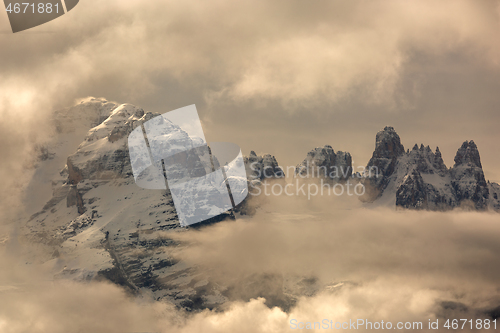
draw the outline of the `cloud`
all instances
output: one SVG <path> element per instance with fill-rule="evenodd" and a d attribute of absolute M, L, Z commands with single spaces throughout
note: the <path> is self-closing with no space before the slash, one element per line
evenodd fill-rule
<path fill-rule="evenodd" d="M 386 125 L 395 125 L 407 147 L 425 138 L 426 144 L 439 145 L 449 165 L 462 140 L 473 139 L 479 144 L 485 167 L 494 179 L 499 179 L 497 149 L 498 125 L 499 3 L 468 1 L 421 1 L 412 3 L 397 1 L 346 2 L 264 1 L 166 1 L 162 2 L 85 0 L 69 14 L 46 25 L 18 34 L 0 34 L 0 157 L 0 209 L 2 222 L 11 222 L 22 209 L 22 190 L 33 169 L 23 167 L 34 161 L 33 145 L 51 138 L 51 110 L 73 104 L 76 99 L 91 95 L 134 104 L 159 113 L 197 103 L 209 140 L 236 142 L 245 149 L 274 153 L 282 165 L 296 165 L 312 147 L 328 144 L 354 154 L 358 165 L 368 160 L 375 133 Z M 177 236 L 191 245 L 177 256 L 206 269 L 211 278 L 233 287 L 230 307 L 222 313 L 206 311 L 187 318 L 166 304 L 130 297 L 117 287 L 103 283 L 76 284 L 59 281 L 36 283 L 26 277 L 39 275 L 40 271 L 19 269 L 19 257 L 1 261 L 0 331 L 8 332 L 67 332 L 79 329 L 95 332 L 113 331 L 218 332 L 287 332 L 290 319 L 309 320 L 326 317 L 336 320 L 363 318 L 399 320 L 426 320 L 442 312 L 441 301 L 454 301 L 468 305 L 467 317 L 498 305 L 499 237 L 496 214 L 371 211 L 357 207 L 344 211 L 345 202 L 303 201 L 274 200 L 253 219 L 223 223 Z M 265 276 L 315 277 L 315 286 L 345 283 L 330 292 L 320 292 L 311 297 L 299 297 L 289 312 L 267 306 L 284 301 L 275 295 L 283 292 L 283 279 L 270 280 L 259 289 L 245 288 Z M 7 24 L 5 15 L 0 23 Z"/>
<path fill-rule="evenodd" d="M 277 99 L 289 104 L 294 101 L 301 103 L 319 99 L 321 104 L 361 94 L 372 102 L 388 102 L 394 99 L 399 79 L 417 51 L 436 56 L 459 50 L 486 66 L 498 66 L 500 42 L 495 38 L 499 23 L 493 3 L 481 4 L 470 1 L 425 1 L 409 4 L 393 1 L 351 2 L 324 2 L 313 5 L 299 1 L 242 1 L 237 4 L 224 0 L 202 5 L 197 1 L 151 3 L 129 0 L 103 3 L 91 1 L 70 14 L 50 23 L 51 33 L 45 33 L 42 27 L 21 34 L 1 36 L 6 51 L 0 57 L 5 87 L 14 85 L 48 95 L 61 104 L 86 95 L 89 90 L 97 90 L 113 99 L 157 98 L 162 80 L 171 79 L 177 84 L 191 86 L 193 95 L 216 94 L 237 99 L 260 98 Z M 19 98 L 20 92 L 6 92 L 13 101 Z M 27 49 L 36 50 L 36 56 L 27 55 Z"/>
<path fill-rule="evenodd" d="M 375 132 L 389 124 L 403 130 L 413 139 L 428 138 L 429 144 L 441 146 L 445 158 L 450 162 L 456 149 L 464 139 L 474 139 L 484 149 L 483 164 L 493 179 L 500 178 L 494 166 L 500 162 L 492 153 L 498 132 L 492 124 L 498 123 L 497 100 L 500 43 L 497 37 L 499 22 L 498 2 L 454 1 L 403 3 L 399 1 L 344 2 L 262 1 L 240 1 L 236 3 L 224 0 L 201 4 L 197 1 L 147 2 L 136 0 L 102 2 L 89 0 L 70 13 L 45 25 L 18 34 L 0 33 L 1 50 L 0 57 L 0 135 L 2 163 L 0 174 L 3 180 L 1 193 L 2 211 L 10 212 L 19 201 L 20 189 L 28 176 L 21 166 L 33 159 L 32 144 L 51 136 L 51 110 L 73 104 L 76 99 L 92 95 L 122 102 L 130 102 L 152 111 L 163 112 L 194 103 L 198 105 L 209 141 L 237 141 L 246 152 L 252 149 L 276 154 L 282 164 L 294 165 L 313 147 L 331 143 L 337 149 L 352 151 L 361 166 L 367 162 Z M 5 15 L 0 24 L 9 27 Z"/>
<path fill-rule="evenodd" d="M 118 287 L 104 282 L 72 282 L 52 279 L 44 273 L 43 266 L 27 265 L 17 255 L 13 257 L 4 251 L 0 254 L 0 326 L 3 332 L 71 332 L 75 331 L 110 332 L 290 332 L 292 322 L 320 322 L 324 319 L 340 322 L 361 319 L 373 322 L 422 322 L 424 326 L 438 318 L 443 325 L 445 318 L 486 318 L 500 303 L 498 284 L 500 248 L 498 244 L 499 231 L 497 215 L 488 213 L 395 211 L 384 209 L 364 209 L 344 198 L 316 198 L 310 201 L 288 198 L 269 198 L 256 216 L 168 235 L 186 244 L 176 255 L 179 259 L 199 266 L 202 274 L 212 281 L 228 287 L 230 299 L 224 311 L 206 311 L 188 314 L 163 301 L 157 303 L 147 292 L 138 296 L 128 295 Z M 272 298 L 285 291 L 296 296 L 293 305 L 287 309 L 272 306 Z M 312 281 L 316 289 L 310 293 L 301 293 L 295 281 Z"/>
<path fill-rule="evenodd" d="M 181 258 L 202 266 L 215 267 L 221 278 L 228 276 L 249 275 L 256 271 L 267 274 L 310 275 L 319 277 L 324 284 L 341 280 L 364 281 L 392 275 L 413 279 L 416 275 L 424 282 L 428 277 L 433 284 L 442 276 L 446 276 L 446 283 L 451 284 L 455 278 L 458 286 L 467 281 L 484 287 L 496 285 L 500 271 L 494 268 L 500 248 L 497 243 L 499 233 L 496 214 L 459 212 L 445 213 L 360 208 L 361 204 L 349 202 L 339 197 L 315 197 L 310 201 L 297 197 L 268 197 L 268 201 L 254 218 L 216 224 L 199 232 L 180 233 L 168 236 L 183 241 L 188 241 L 194 244 L 180 253 Z"/>

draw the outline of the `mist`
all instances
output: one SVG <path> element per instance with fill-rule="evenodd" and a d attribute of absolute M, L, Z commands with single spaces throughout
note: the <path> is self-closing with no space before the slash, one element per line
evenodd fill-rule
<path fill-rule="evenodd" d="M 500 181 L 498 141 L 500 70 L 500 1 L 369 1 L 213 1 L 205 3 L 194 1 L 84 0 L 68 14 L 45 25 L 12 35 L 5 15 L 0 15 L 0 178 L 0 332 L 287 332 L 293 319 L 304 321 L 367 319 L 375 321 L 426 321 L 430 319 L 498 317 L 500 254 L 498 216 L 494 213 L 397 211 L 384 208 L 369 209 L 360 202 L 337 197 L 311 198 L 269 197 L 257 202 L 257 214 L 175 234 L 158 233 L 157 237 L 170 237 L 183 244 L 174 256 L 199 268 L 209 279 L 228 287 L 229 300 L 224 311 L 206 310 L 199 313 L 185 313 L 164 302 L 155 302 L 149 294 L 134 295 L 105 281 L 75 282 L 53 279 L 48 268 L 23 256 L 40 250 L 18 238 L 20 225 L 26 221 L 25 189 L 36 167 L 37 147 L 54 136 L 53 112 L 91 95 L 122 103 L 132 103 L 149 111 L 164 112 L 196 103 L 208 142 L 225 141 L 237 143 L 246 155 L 251 150 L 275 155 L 282 166 L 297 165 L 313 147 L 328 145 L 352 153 L 354 166 L 366 165 L 374 146 L 375 134 L 387 125 L 395 126 L 406 148 L 422 143 L 440 147 L 447 167 L 452 165 L 454 154 L 463 141 L 473 139 L 478 145 L 487 180 Z M 300 294 L 287 294 L 289 285 L 300 286 Z M 50 197 L 50 193 L 33 193 L 29 195 Z"/>
<path fill-rule="evenodd" d="M 178 310 L 166 302 L 155 302 L 147 292 L 134 296 L 114 285 L 104 282 L 70 282 L 44 276 L 44 266 L 25 263 L 4 244 L 2 248 L 2 267 L 0 277 L 0 326 L 3 332 L 62 332 L 86 331 L 99 332 L 135 332 L 139 331 L 174 332 L 289 332 L 291 320 L 313 322 L 325 319 L 341 322 L 359 319 L 390 322 L 419 322 L 447 318 L 491 318 L 500 304 L 500 291 L 498 287 L 500 248 L 498 241 L 500 234 L 498 217 L 495 213 L 394 211 L 386 208 L 368 209 L 350 198 L 267 197 L 261 202 L 255 216 L 220 223 L 179 233 L 158 232 L 158 237 L 169 237 L 183 244 L 175 254 L 178 259 L 197 266 L 202 274 L 212 281 L 228 287 L 230 299 L 222 312 L 207 310 L 191 314 Z M 277 305 L 287 283 L 304 283 L 308 291 L 295 295 L 293 305 L 287 309 Z"/>
<path fill-rule="evenodd" d="M 500 180 L 496 166 L 500 163 L 496 148 L 498 140 L 498 103 L 500 44 L 498 37 L 500 6 L 498 2 L 454 1 L 403 3 L 399 1 L 344 2 L 262 1 L 241 1 L 237 4 L 224 0 L 203 4 L 196 1 L 149 3 L 133 0 L 103 2 L 87 0 L 74 11 L 48 24 L 16 34 L 10 33 L 6 14 L 1 17 L 0 52 L 0 147 L 3 161 L 0 167 L 2 213 L 12 216 L 26 178 L 25 165 L 31 165 L 34 158 L 33 144 L 49 139 L 53 132 L 51 118 L 53 110 L 72 105 L 79 99 L 89 96 L 102 97 L 122 103 L 132 103 L 149 111 L 164 112 L 195 103 L 198 107 L 208 142 L 227 141 L 238 143 L 246 155 L 251 150 L 276 155 L 281 165 L 297 165 L 311 148 L 331 144 L 335 150 L 350 151 L 357 165 L 365 165 L 371 155 L 375 133 L 389 124 L 395 127 L 407 148 L 418 142 L 440 147 L 447 165 L 451 166 L 454 154 L 463 141 L 474 139 L 480 149 L 487 179 Z"/>

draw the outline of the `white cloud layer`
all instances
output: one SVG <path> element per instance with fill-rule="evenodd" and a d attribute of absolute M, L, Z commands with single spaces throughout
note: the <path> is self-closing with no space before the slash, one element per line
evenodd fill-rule
<path fill-rule="evenodd" d="M 275 198 L 265 204 L 254 218 L 221 223 L 200 229 L 178 234 L 178 240 L 192 244 L 178 253 L 179 258 L 197 266 L 213 281 L 232 287 L 231 300 L 224 312 L 206 311 L 188 315 L 165 303 L 151 301 L 147 293 L 139 297 L 128 296 L 116 286 L 103 283 L 73 283 L 62 281 L 47 281 L 38 268 L 23 264 L 15 257 L 8 262 L 6 254 L 2 255 L 2 268 L 0 276 L 0 326 L 3 332 L 74 332 L 81 331 L 106 332 L 290 332 L 291 319 L 300 322 L 313 322 L 325 319 L 341 322 L 360 319 L 376 322 L 421 322 L 426 326 L 429 320 L 448 318 L 486 318 L 500 303 L 498 285 L 500 249 L 498 242 L 500 231 L 497 214 L 452 212 L 445 213 L 357 209 L 345 210 L 345 200 L 332 201 L 327 205 L 324 197 L 309 201 L 296 198 Z M 251 281 L 267 284 L 266 295 L 283 293 L 283 284 L 267 283 L 264 277 L 273 275 L 287 277 L 299 276 L 317 279 L 317 285 L 330 285 L 311 296 L 299 296 L 295 305 L 288 311 L 269 306 L 269 301 L 249 291 L 245 284 Z"/>
<path fill-rule="evenodd" d="M 440 146 L 448 165 L 463 140 L 474 139 L 479 145 L 488 178 L 500 180 L 498 148 L 498 102 L 500 51 L 499 27 L 500 7 L 499 1 L 343 1 L 194 1 L 84 0 L 67 15 L 44 26 L 18 34 L 0 33 L 0 178 L 0 222 L 10 222 L 23 207 L 19 205 L 29 172 L 22 167 L 33 157 L 32 145 L 51 136 L 50 110 L 72 104 L 75 99 L 92 94 L 162 112 L 197 102 L 209 141 L 233 141 L 246 149 L 274 153 L 282 165 L 296 165 L 312 147 L 331 143 L 336 150 L 351 150 L 360 166 L 368 160 L 375 133 L 386 125 L 395 125 L 407 147 L 416 142 Z M 78 284 L 55 282 L 34 283 L 28 277 L 40 274 L 37 270 L 20 270 L 19 258 L 9 261 L 2 255 L 0 275 L 0 332 L 154 331 L 171 332 L 287 332 L 290 319 L 313 321 L 324 317 L 339 320 L 362 317 L 375 320 L 423 320 L 455 311 L 438 305 L 443 301 L 463 302 L 469 309 L 460 314 L 470 318 L 499 305 L 498 282 L 500 258 L 498 216 L 478 213 L 426 213 L 336 209 L 329 202 L 273 202 L 275 213 L 261 213 L 251 220 L 225 223 L 187 234 L 182 240 L 195 243 L 187 252 L 178 253 L 184 260 L 219 269 L 211 277 L 232 285 L 252 274 L 305 274 L 316 277 L 320 283 L 352 281 L 333 293 L 326 292 L 300 299 L 290 312 L 268 307 L 257 296 L 236 288 L 230 308 L 222 314 L 208 311 L 187 317 L 167 305 L 129 297 L 115 286 L 100 283 Z M 9 30 L 5 15 L 1 16 L 0 25 Z"/>

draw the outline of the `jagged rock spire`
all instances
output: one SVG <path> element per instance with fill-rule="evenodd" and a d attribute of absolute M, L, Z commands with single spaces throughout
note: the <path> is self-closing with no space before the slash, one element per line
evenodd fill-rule
<path fill-rule="evenodd" d="M 469 164 L 477 167 L 482 168 L 479 152 L 476 144 L 472 141 L 465 141 L 462 145 L 458 150 L 455 157 L 454 162 L 455 160 L 455 166 L 466 164 Z"/>
<path fill-rule="evenodd" d="M 396 132 L 393 127 L 387 126 L 383 130 L 378 132 L 376 136 L 376 145 L 375 150 L 373 154 L 373 158 L 387 158 L 392 159 L 404 154 L 404 147 L 401 143 L 400 137 Z"/>
<path fill-rule="evenodd" d="M 489 196 L 489 189 L 487 184 L 485 178 L 481 163 L 478 149 L 473 140 L 469 141 L 465 141 L 458 150 L 454 159 L 455 164 L 451 170 L 452 180 L 452 185 L 458 202 L 461 203 L 468 202 L 473 204 L 476 209 L 484 209 L 487 207 Z"/>
<path fill-rule="evenodd" d="M 275 157 L 269 154 L 266 154 L 262 156 L 257 155 L 253 149 L 249 155 L 244 157 L 244 160 L 247 176 L 249 180 L 263 180 L 267 178 L 280 178 L 284 177 L 284 171 L 279 165 Z"/>
<path fill-rule="evenodd" d="M 455 164 L 450 170 L 446 167 L 438 146 L 434 153 L 429 146 L 415 144 L 412 149 L 405 153 L 399 138 L 392 127 L 387 127 L 377 134 L 376 148 L 367 168 L 375 167 L 378 171 L 378 177 L 369 176 L 364 183 L 369 194 L 368 201 L 375 199 L 390 188 L 396 188 L 396 206 L 417 209 L 445 210 L 460 207 L 484 210 L 490 207 L 499 211 L 500 205 L 498 191 L 500 191 L 500 185 L 486 183 L 478 149 L 474 141 L 465 141 L 458 150 L 455 159 Z"/>
<path fill-rule="evenodd" d="M 296 167 L 296 174 L 299 174 L 305 177 L 339 179 L 346 179 L 352 176 L 352 158 L 350 154 L 351 153 L 339 151 L 336 154 L 330 145 L 326 145 L 323 147 L 319 147 L 314 149 L 309 152 L 303 162 Z"/>
<path fill-rule="evenodd" d="M 437 169 L 442 171 L 446 171 L 447 169 L 447 168 L 442 157 L 442 155 L 439 149 L 439 147 L 436 147 L 436 150 L 434 156 L 433 166 Z"/>
<path fill-rule="evenodd" d="M 369 174 L 367 185 L 367 192 L 370 198 L 367 200 L 372 200 L 379 196 L 388 184 L 390 176 L 394 173 L 397 161 L 400 156 L 404 155 L 405 151 L 404 147 L 401 143 L 400 137 L 396 132 L 393 127 L 387 126 L 383 130 L 377 133 L 376 138 L 376 145 L 372 156 L 366 168 Z"/>

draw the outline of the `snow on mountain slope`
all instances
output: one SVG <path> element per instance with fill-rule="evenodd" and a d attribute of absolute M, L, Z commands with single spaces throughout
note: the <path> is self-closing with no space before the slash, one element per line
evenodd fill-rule
<path fill-rule="evenodd" d="M 372 158 L 367 165 L 365 173 L 367 177 L 364 183 L 370 196 L 370 201 L 382 201 L 388 204 L 403 208 L 438 210 L 448 210 L 457 207 L 480 210 L 491 209 L 498 210 L 499 204 L 498 195 L 495 199 L 494 190 L 499 184 L 487 184 L 483 172 L 477 147 L 473 141 L 465 141 L 457 152 L 454 166 L 448 169 L 444 163 L 438 147 L 434 153 L 429 147 L 414 145 L 413 149 L 405 151 L 398 135 L 392 127 L 387 127 L 377 134 L 376 147 Z"/>
<path fill-rule="evenodd" d="M 296 168 L 296 174 L 306 178 L 311 177 L 316 177 L 340 180 L 346 180 L 352 176 L 352 159 L 350 153 L 346 152 L 338 151 L 335 153 L 332 147 L 326 144 L 324 147 L 318 147 L 310 151 L 305 158 Z"/>
<path fill-rule="evenodd" d="M 30 262 L 41 264 L 56 277 L 80 280 L 97 279 L 108 279 L 135 292 L 146 291 L 158 299 L 164 299 L 189 310 L 220 307 L 230 296 L 226 287 L 211 282 L 210 271 L 203 271 L 180 260 L 177 255 L 186 245 L 173 240 L 175 233 L 191 232 L 180 226 L 170 191 L 144 189 L 136 185 L 132 172 L 127 136 L 141 124 L 159 115 L 128 104 L 115 104 L 102 99 L 89 98 L 77 106 L 57 112 L 55 116 L 57 131 L 53 141 L 43 146 L 42 155 L 29 186 L 33 201 L 27 201 L 31 211 L 35 212 L 21 230 L 37 252 L 31 253 Z M 376 148 L 367 168 L 368 176 L 371 165 L 379 168 L 379 178 L 368 178 L 365 183 L 373 187 L 379 197 L 372 206 L 380 204 L 419 209 L 447 209 L 471 200 L 479 210 L 486 207 L 499 210 L 500 184 L 484 183 L 477 148 L 473 142 L 466 142 L 459 151 L 453 169 L 447 169 L 443 162 L 438 148 L 434 153 L 428 147 L 420 146 L 406 152 L 393 128 L 388 127 L 377 135 Z M 275 178 L 282 178 L 283 171 L 274 157 L 270 155 L 258 156 L 253 152 L 244 159 L 249 182 L 261 182 L 265 169 Z M 190 136 L 178 126 L 166 123 L 168 131 L 157 135 L 163 150 L 199 146 L 199 138 Z M 313 164 L 327 167 L 350 166 L 350 154 L 337 152 L 335 159 L 328 147 L 316 149 L 306 160 Z M 203 156 L 197 160 L 186 155 L 185 159 L 200 166 L 191 170 L 196 174 L 210 171 L 214 167 Z M 249 212 L 244 203 L 239 209 L 215 218 L 207 224 Z M 288 285 L 279 301 L 288 302 L 291 291 Z M 186 170 L 171 170 L 183 176 Z M 487 197 L 483 195 L 485 187 L 489 193 Z"/>
<path fill-rule="evenodd" d="M 263 156 L 259 156 L 253 151 L 251 151 L 249 156 L 244 158 L 245 167 L 248 179 L 251 180 L 263 180 L 266 178 L 281 178 L 285 176 L 284 172 L 279 165 L 275 157 L 269 154 Z"/>
<path fill-rule="evenodd" d="M 24 200 L 26 209 L 28 216 L 40 211 L 43 207 L 52 197 L 56 200 L 65 198 L 65 194 L 66 188 L 61 190 L 60 185 L 66 181 L 67 176 L 60 174 L 66 164 L 67 157 L 74 152 L 81 143 L 90 128 L 98 125 L 108 117 L 117 104 L 113 103 L 101 98 L 94 98 L 90 97 L 83 100 L 75 106 L 56 111 L 54 114 L 54 134 L 52 140 L 43 144 L 38 147 L 39 155 L 39 160 L 28 185 L 25 191 L 26 195 Z"/>
<path fill-rule="evenodd" d="M 207 274 L 201 275 L 196 268 L 174 258 L 173 254 L 181 250 L 185 245 L 179 244 L 168 237 L 169 233 L 187 232 L 185 228 L 181 229 L 170 191 L 144 189 L 136 185 L 132 172 L 127 139 L 132 130 L 160 114 L 148 112 L 129 104 L 115 105 L 103 100 L 91 99 L 56 115 L 60 136 L 46 148 L 52 153 L 51 158 L 39 162 L 38 171 L 48 177 L 52 174 L 56 180 L 51 183 L 53 195 L 41 209 L 29 219 L 24 228 L 26 236 L 39 250 L 31 258 L 51 269 L 54 277 L 81 280 L 106 278 L 136 292 L 144 289 L 153 294 L 156 300 L 165 298 L 181 307 L 192 309 L 215 307 L 225 302 L 227 297 L 222 294 L 224 287 L 214 285 Z M 179 150 L 200 145 L 200 138 L 190 136 L 178 126 L 168 123 L 168 131 L 151 137 L 162 144 L 162 149 Z M 208 157 L 209 166 L 202 156 L 187 155 L 187 160 L 201 165 L 191 169 L 194 173 L 211 171 L 213 167 Z M 217 217 L 207 223 L 231 217 L 231 212 Z M 77 145 L 65 136 L 72 135 L 81 143 Z M 178 174 L 184 170 L 169 170 Z M 75 118 L 70 117 L 73 111 Z"/>

